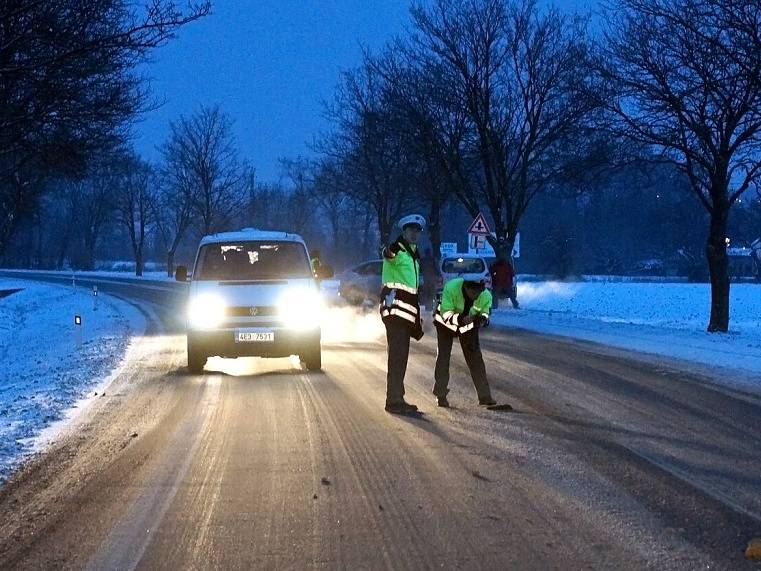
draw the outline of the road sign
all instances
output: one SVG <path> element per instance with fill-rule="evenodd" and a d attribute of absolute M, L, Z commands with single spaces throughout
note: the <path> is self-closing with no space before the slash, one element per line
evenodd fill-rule
<path fill-rule="evenodd" d="M 491 232 L 485 218 L 483 214 L 479 212 L 479 213 L 468 228 L 467 233 L 472 234 L 484 236 L 488 236 Z"/>
<path fill-rule="evenodd" d="M 457 251 L 457 242 L 442 242 L 440 245 L 440 254 L 442 258 L 445 257 L 454 255 Z"/>
<path fill-rule="evenodd" d="M 468 246 L 468 253 L 488 257 L 495 257 L 495 253 L 490 243 L 487 241 L 485 235 L 469 234 Z"/>

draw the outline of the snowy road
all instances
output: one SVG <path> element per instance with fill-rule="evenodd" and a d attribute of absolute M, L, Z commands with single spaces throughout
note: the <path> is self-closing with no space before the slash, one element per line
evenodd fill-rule
<path fill-rule="evenodd" d="M 337 340 L 325 346 L 324 373 L 306 373 L 288 360 L 211 360 L 203 376 L 186 374 L 183 337 L 178 326 L 182 291 L 175 287 L 112 284 L 113 292 L 143 304 L 154 317 L 106 396 L 45 455 L 30 464 L 0 491 L 0 568 L 198 568 L 285 568 L 690 569 L 759 569 L 742 556 L 747 541 L 761 535 L 761 395 L 751 389 L 725 387 L 662 362 L 633 359 L 622 350 L 517 331 L 489 331 L 482 340 L 495 397 L 514 405 L 514 414 L 479 410 L 460 354 L 453 361 L 452 410 L 437 409 L 429 392 L 435 353 L 433 334 L 414 347 L 408 372 L 408 397 L 426 412 L 421 418 L 399 418 L 383 412 L 385 347 L 366 330 L 361 344 Z"/>

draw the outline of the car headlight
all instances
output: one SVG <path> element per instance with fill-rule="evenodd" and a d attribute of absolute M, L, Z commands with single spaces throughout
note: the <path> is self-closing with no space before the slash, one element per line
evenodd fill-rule
<path fill-rule="evenodd" d="M 225 317 L 226 307 L 222 299 L 214 295 L 208 294 L 203 294 L 191 299 L 188 308 L 188 322 L 191 328 L 196 329 L 212 329 L 218 326 Z"/>
<path fill-rule="evenodd" d="M 323 315 L 324 303 L 321 295 L 317 290 L 310 288 L 297 288 L 286 292 L 279 301 L 278 305 L 279 315 L 284 324 L 287 328 L 304 330 L 319 327 Z"/>

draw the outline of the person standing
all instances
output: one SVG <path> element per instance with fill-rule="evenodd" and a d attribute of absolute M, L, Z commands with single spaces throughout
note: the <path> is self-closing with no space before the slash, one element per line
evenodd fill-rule
<path fill-rule="evenodd" d="M 515 283 L 515 275 L 513 267 L 511 263 L 504 259 L 498 258 L 492 265 L 490 269 L 494 291 L 494 308 L 496 309 L 499 304 L 499 298 L 502 296 L 509 298 L 514 309 L 518 309 L 519 305 L 517 299 Z"/>
<path fill-rule="evenodd" d="M 381 316 L 386 329 L 388 352 L 387 371 L 386 411 L 396 414 L 405 414 L 417 411 L 417 406 L 404 400 L 404 379 L 406 372 L 411 338 L 420 339 L 423 335 L 418 293 L 420 265 L 417 244 L 426 223 L 424 217 L 418 214 L 411 214 L 400 219 L 398 225 L 402 233 L 395 241 L 383 248 L 382 283 L 380 310 Z"/>
<path fill-rule="evenodd" d="M 497 404 L 492 397 L 486 374 L 485 366 L 480 346 L 479 329 L 488 324 L 489 316 L 492 304 L 492 297 L 483 280 L 479 281 L 466 281 L 462 278 L 455 278 L 445 284 L 440 302 L 434 314 L 434 321 L 437 333 L 438 346 L 433 393 L 437 398 L 438 406 L 447 408 L 450 406 L 447 398 L 451 352 L 454 339 L 458 338 L 475 387 L 480 405 L 488 406 Z"/>
<path fill-rule="evenodd" d="M 322 265 L 320 251 L 315 249 L 310 252 L 310 261 L 312 268 L 313 273 L 317 279 L 321 276 L 319 276 L 321 269 Z"/>

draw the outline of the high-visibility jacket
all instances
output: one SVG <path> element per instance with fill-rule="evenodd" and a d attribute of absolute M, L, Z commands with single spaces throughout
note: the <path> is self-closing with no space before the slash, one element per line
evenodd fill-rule
<path fill-rule="evenodd" d="M 441 300 L 434 314 L 434 321 L 437 327 L 443 327 L 451 333 L 458 336 L 475 328 L 475 323 L 463 324 L 462 320 L 467 315 L 484 317 L 488 320 L 492 305 L 492 294 L 487 288 L 475 299 L 466 312 L 467 303 L 463 289 L 465 278 L 454 278 L 445 284 L 442 293 Z"/>
<path fill-rule="evenodd" d="M 416 332 L 422 332 L 418 294 L 419 278 L 419 256 L 415 245 L 409 243 L 401 236 L 396 240 L 401 245 L 401 249 L 395 253 L 390 251 L 388 247 L 383 250 L 382 280 L 383 285 L 381 293 L 380 308 L 382 319 L 385 321 L 389 319 L 399 319 L 404 321 Z"/>

